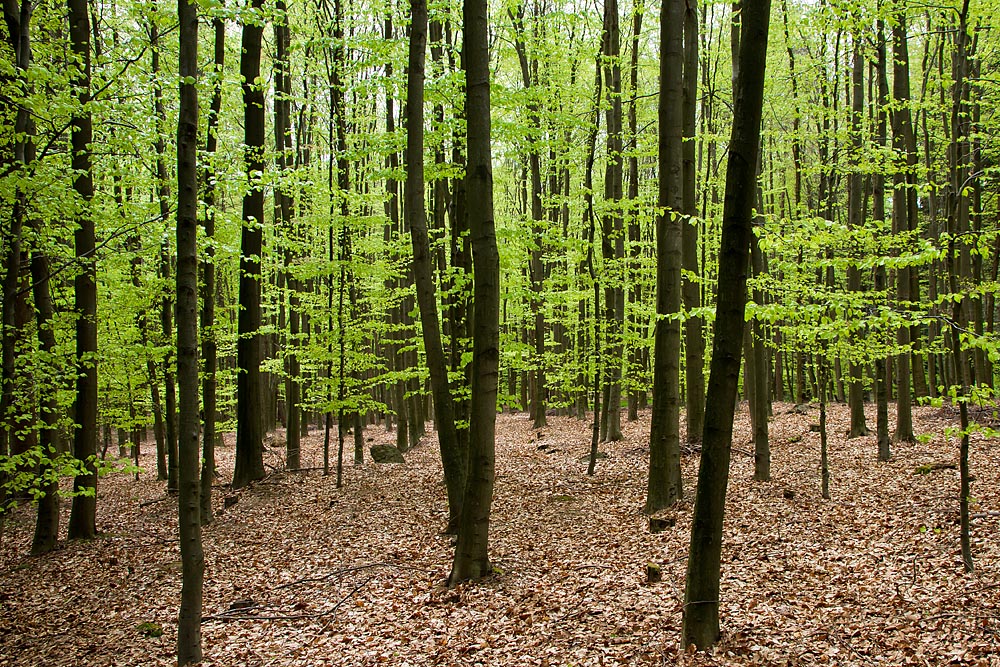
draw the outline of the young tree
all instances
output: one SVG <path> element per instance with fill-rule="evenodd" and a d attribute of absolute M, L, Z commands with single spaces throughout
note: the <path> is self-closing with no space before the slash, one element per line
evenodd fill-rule
<path fill-rule="evenodd" d="M 855 229 L 862 227 L 864 219 L 864 175 L 861 171 L 860 164 L 862 157 L 864 97 L 864 61 L 861 50 L 861 39 L 855 34 L 852 57 L 850 139 L 851 149 L 849 160 L 852 168 L 848 175 L 848 226 Z M 852 359 L 849 371 L 851 380 L 848 391 L 848 400 L 850 412 L 850 425 L 849 438 L 860 437 L 868 434 L 868 428 L 865 420 L 861 365 Z M 851 292 L 861 292 L 861 276 L 856 261 L 851 261 L 847 269 L 847 286 Z M 861 259 L 852 256 L 852 260 Z"/>
<path fill-rule="evenodd" d="M 203 463 L 201 475 L 201 521 L 205 526 L 212 521 L 212 484 L 216 476 L 214 450 L 216 437 L 218 365 L 215 324 L 216 274 L 215 266 L 216 176 L 213 161 L 218 145 L 219 122 L 222 104 L 222 88 L 225 54 L 225 21 L 220 12 L 211 19 L 214 31 L 214 52 L 212 88 L 212 96 L 208 112 L 203 177 L 205 216 L 203 221 L 205 237 L 207 241 L 201 264 L 202 292 L 202 308 L 200 316 L 201 352 L 204 376 L 202 382 L 203 420 Z"/>
<path fill-rule="evenodd" d="M 617 441 L 622 439 L 620 415 L 622 360 L 622 335 L 624 327 L 624 290 L 612 276 L 620 276 L 624 253 L 624 241 L 621 203 L 623 195 L 622 132 L 623 116 L 622 99 L 619 8 L 617 0 L 604 0 L 603 45 L 605 86 L 607 93 L 606 127 L 607 131 L 604 197 L 607 206 L 601 220 L 602 251 L 606 277 L 604 289 L 604 319 L 606 323 L 605 345 L 608 353 L 604 362 L 606 380 L 603 389 L 603 410 L 601 424 L 601 438 L 606 441 Z"/>
<path fill-rule="evenodd" d="M 684 19 L 684 57 L 682 123 L 683 144 L 682 149 L 682 195 L 683 213 L 682 246 L 683 279 L 681 290 L 686 317 L 684 323 L 686 425 L 688 443 L 694 443 L 700 438 L 704 423 L 705 400 L 704 359 L 705 343 L 703 317 L 692 312 L 701 307 L 699 277 L 697 210 L 696 181 L 696 121 L 698 69 L 698 0 L 686 0 Z"/>
<path fill-rule="evenodd" d="M 745 323 L 746 283 L 759 148 L 770 9 L 770 0 L 745 0 L 743 4 L 742 33 L 733 109 L 733 124 L 729 148 L 719 264 L 715 334 L 706 401 L 706 416 L 687 567 L 682 634 L 682 644 L 706 648 L 716 643 L 720 637 L 719 608 L 722 532 L 742 340 Z"/>

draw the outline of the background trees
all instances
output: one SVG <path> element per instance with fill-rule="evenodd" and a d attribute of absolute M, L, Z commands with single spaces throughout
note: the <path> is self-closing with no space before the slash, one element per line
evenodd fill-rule
<path fill-rule="evenodd" d="M 854 436 L 865 431 L 865 399 L 875 399 L 879 458 L 890 459 L 888 401 L 896 403 L 895 437 L 912 440 L 911 402 L 986 395 L 995 384 L 998 242 L 994 165 L 997 87 L 983 74 L 997 63 L 991 6 L 918 8 L 899 3 L 783 3 L 774 20 L 759 137 L 749 194 L 758 253 L 734 268 L 715 258 L 725 224 L 724 178 L 735 150 L 731 121 L 743 18 L 730 3 L 666 3 L 662 32 L 647 29 L 652 8 L 637 3 L 584 8 L 537 0 L 486 6 L 430 3 L 425 47 L 408 7 L 350 2 L 291 4 L 257 0 L 210 8 L 214 32 L 200 31 L 201 53 L 213 52 L 214 73 L 199 80 L 198 117 L 203 232 L 198 243 L 205 446 L 200 518 L 208 520 L 215 433 L 237 431 L 236 488 L 262 477 L 264 432 L 284 426 L 286 467 L 298 468 L 296 437 L 321 423 L 364 458 L 364 428 L 396 427 L 401 451 L 417 444 L 432 413 L 452 473 L 470 464 L 487 480 L 492 407 L 526 411 L 540 429 L 551 412 L 579 415 L 598 403 L 598 432 L 614 441 L 622 409 L 654 403 L 649 511 L 659 510 L 680 495 L 679 444 L 700 439 L 704 352 L 720 350 L 712 324 L 732 271 L 752 273 L 743 397 L 753 397 L 760 479 L 766 479 L 766 408 L 774 398 L 851 400 Z M 180 248 L 170 247 L 181 206 L 181 169 L 166 158 L 182 146 L 168 131 L 181 116 L 178 35 L 179 12 L 167 5 L 70 1 L 69 5 L 6 1 L 0 198 L 3 202 L 3 452 L 8 498 L 44 488 L 38 551 L 52 546 L 54 485 L 64 441 L 73 441 L 75 493 L 70 535 L 94 536 L 97 453 L 114 459 L 111 433 L 121 432 L 122 455 L 134 455 L 151 425 L 163 478 L 171 478 L 171 435 L 192 427 L 170 405 L 181 352 L 172 338 L 181 307 L 171 299 L 182 267 Z M 470 16 L 497 36 L 489 52 L 466 33 Z M 457 579 L 484 574 L 489 563 L 481 554 L 476 565 L 456 565 Z M 450 473 L 454 528 L 464 483 Z M 670 481 L 658 479 L 662 443 L 669 453 Z M 240 24 L 244 43 L 224 39 L 226 27 Z M 725 370 L 738 383 L 737 357 Z"/>

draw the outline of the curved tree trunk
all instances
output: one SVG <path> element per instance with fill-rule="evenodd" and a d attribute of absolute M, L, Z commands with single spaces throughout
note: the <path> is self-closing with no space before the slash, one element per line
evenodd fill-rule
<path fill-rule="evenodd" d="M 406 176 L 404 195 L 407 213 L 410 218 L 411 241 L 413 248 L 413 268 L 427 364 L 429 370 L 437 430 L 448 498 L 449 516 L 447 533 L 457 532 L 461 511 L 462 495 L 465 485 L 465 456 L 458 446 L 453 404 L 442 342 L 425 209 L 424 164 L 424 79 L 427 32 L 427 6 L 425 0 L 411 0 L 411 14 L 409 56 L 407 73 Z"/>

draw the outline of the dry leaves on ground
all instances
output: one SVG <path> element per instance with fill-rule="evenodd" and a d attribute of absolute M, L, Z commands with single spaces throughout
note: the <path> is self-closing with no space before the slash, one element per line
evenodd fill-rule
<path fill-rule="evenodd" d="M 568 417 L 549 417 L 549 427 L 533 430 L 524 414 L 500 415 L 497 432 L 497 479 L 491 536 L 496 575 L 485 582 L 444 589 L 452 555 L 451 539 L 440 535 L 446 516 L 440 463 L 433 434 L 399 466 L 347 466 L 342 490 L 318 470 L 281 472 L 280 445 L 267 452 L 273 472 L 264 480 L 236 494 L 239 503 L 223 511 L 221 487 L 216 494 L 217 520 L 205 530 L 205 666 L 373 665 L 943 665 L 1000 665 L 1000 472 L 996 442 L 973 437 L 975 573 L 963 574 L 958 549 L 957 471 L 946 467 L 915 475 L 918 465 L 956 462 L 958 444 L 944 435 L 956 418 L 943 410 L 917 409 L 916 429 L 933 436 L 927 444 L 898 445 L 891 463 L 878 464 L 874 436 L 846 441 L 847 409 L 834 405 L 830 412 L 832 500 L 820 499 L 819 436 L 808 429 L 817 419 L 815 407 L 798 414 L 788 404 L 776 404 L 771 430 L 773 482 L 753 483 L 746 409 L 738 414 L 723 553 L 723 640 L 712 652 L 692 655 L 679 650 L 683 585 L 698 456 L 684 457 L 687 501 L 660 515 L 675 524 L 663 532 L 650 534 L 642 508 L 646 486 L 648 414 L 625 427 L 624 441 L 604 444 L 595 477 L 585 475 L 591 425 Z M 33 515 L 28 507 L 17 511 L 4 528 L 0 564 L 0 665 L 172 665 L 181 574 L 173 498 L 151 503 L 165 493 L 147 453 L 140 482 L 121 475 L 101 480 L 97 541 L 69 543 L 44 557 L 27 557 Z M 303 466 L 321 466 L 321 432 L 304 442 Z M 232 440 L 219 453 L 222 481 L 231 476 Z M 646 583 L 646 563 L 662 565 L 662 583 Z M 392 441 L 381 426 L 365 432 L 370 444 Z"/>

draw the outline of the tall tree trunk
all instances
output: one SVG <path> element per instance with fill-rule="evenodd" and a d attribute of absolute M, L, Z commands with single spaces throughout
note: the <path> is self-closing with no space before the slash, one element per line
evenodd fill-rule
<path fill-rule="evenodd" d="M 753 372 L 747 374 L 753 378 L 753 398 L 750 402 L 751 419 L 754 445 L 754 479 L 758 481 L 771 481 L 771 454 L 770 450 L 768 418 L 771 411 L 767 357 L 763 327 L 761 320 L 755 317 L 750 325 L 752 346 L 751 354 L 747 358 L 747 371 L 753 366 Z M 758 277 L 764 274 L 764 257 L 755 234 L 750 239 L 751 268 L 754 276 Z M 764 292 L 759 286 L 754 292 L 754 301 L 759 304 L 764 303 Z"/>
<path fill-rule="evenodd" d="M 893 84 L 892 139 L 893 149 L 896 155 L 896 168 L 893 178 L 894 193 L 892 208 L 893 232 L 898 235 L 907 234 L 916 223 L 910 219 L 909 192 L 915 193 L 913 178 L 909 173 L 910 166 L 909 140 L 912 136 L 912 125 L 910 120 L 909 67 L 905 13 L 901 12 L 892 27 L 893 61 Z M 911 389 L 911 332 L 909 326 L 900 326 L 897 332 L 897 344 L 902 351 L 896 356 L 896 401 L 897 419 L 894 441 L 914 442 Z M 896 296 L 899 308 L 910 310 L 911 288 L 910 267 L 901 266 L 897 269 L 896 284 Z"/>
<path fill-rule="evenodd" d="M 851 230 L 860 228 L 864 220 L 864 201 L 863 182 L 864 176 L 860 169 L 860 162 L 862 154 L 863 130 L 862 125 L 864 109 L 864 60 L 861 53 L 861 40 L 857 34 L 853 38 L 851 94 L 850 151 L 849 163 L 851 167 L 848 177 L 848 226 Z M 865 436 L 868 432 L 864 410 L 861 364 L 852 358 L 849 363 L 850 382 L 848 392 L 848 399 L 850 414 L 850 423 L 849 438 Z M 849 260 L 847 271 L 847 289 L 852 292 L 861 292 L 861 282 L 860 271 L 857 264 L 862 258 L 853 255 Z"/>
<path fill-rule="evenodd" d="M 94 191 L 90 146 L 93 138 L 91 112 L 89 108 L 91 79 L 90 30 L 87 0 L 68 0 L 71 51 L 77 63 L 70 76 L 75 105 L 72 116 L 71 141 L 71 165 L 74 175 L 74 189 L 80 200 L 76 217 L 77 228 L 74 234 L 75 252 L 80 267 L 74 283 L 76 322 L 76 348 L 77 372 L 73 455 L 84 464 L 85 471 L 74 478 L 74 493 L 68 530 L 70 539 L 96 537 L 97 447 L 98 377 L 97 297 L 95 224 L 90 206 Z"/>
<path fill-rule="evenodd" d="M 524 6 L 520 5 L 515 13 L 512 9 L 509 14 L 515 29 L 515 46 L 522 76 L 522 85 L 530 97 L 527 105 L 528 123 L 534 138 L 528 141 L 528 160 L 531 188 L 531 229 L 533 241 L 528 262 L 531 290 L 530 305 L 533 321 L 533 344 L 531 366 L 533 378 L 531 390 L 530 414 L 534 428 L 544 427 L 547 423 L 546 407 L 545 328 L 545 268 L 543 258 L 544 251 L 545 221 L 542 200 L 542 185 L 540 145 L 542 130 L 538 97 L 536 91 L 538 61 L 528 57 L 524 19 Z"/>
<path fill-rule="evenodd" d="M 644 339 L 640 331 L 647 326 L 645 319 L 636 312 L 642 297 L 642 281 L 640 277 L 641 255 L 641 231 L 639 209 L 639 163 L 637 146 L 638 140 L 638 65 L 643 11 L 642 0 L 636 0 L 633 13 L 632 40 L 629 68 L 629 89 L 632 97 L 627 114 L 628 137 L 632 147 L 628 157 L 627 198 L 628 223 L 627 227 L 628 241 L 628 290 L 630 340 Z M 631 342 L 629 346 L 626 374 L 636 385 L 634 376 L 641 373 L 641 346 Z M 628 392 L 628 421 L 638 420 L 639 392 L 645 392 L 645 387 Z"/>
<path fill-rule="evenodd" d="M 704 361 L 705 344 L 703 318 L 691 313 L 701 306 L 699 277 L 698 243 L 696 181 L 696 122 L 698 66 L 698 13 L 697 0 L 687 0 L 684 18 L 684 57 L 682 131 L 684 140 L 682 150 L 682 194 L 683 204 L 682 259 L 684 274 L 681 290 L 686 317 L 684 324 L 686 423 L 688 443 L 694 443 L 700 439 L 704 423 L 705 400 Z"/>
<path fill-rule="evenodd" d="M 160 61 L 160 47 L 157 5 L 153 5 L 149 26 L 149 33 L 151 48 L 151 70 L 153 75 L 154 113 L 156 132 L 154 147 L 156 156 L 155 167 L 160 218 L 164 225 L 164 232 L 161 239 L 158 273 L 162 282 L 159 307 L 159 312 L 162 340 L 167 351 L 162 361 L 165 395 L 165 449 L 167 461 L 167 487 L 169 492 L 176 492 L 178 481 L 176 399 L 173 341 L 173 295 L 168 287 L 171 271 L 171 252 L 168 232 L 171 214 L 170 178 L 166 162 L 166 112 L 163 101 Z"/>
<path fill-rule="evenodd" d="M 40 231 L 37 219 L 27 211 L 27 194 L 20 188 L 16 188 L 12 209 L 3 290 L 3 397 L 0 401 L 0 414 L 7 415 L 14 398 L 15 342 L 18 330 L 15 306 L 19 300 L 22 250 L 21 233 L 26 220 L 36 233 Z M 37 471 L 42 495 L 38 500 L 35 529 L 31 549 L 32 554 L 46 553 L 54 548 L 58 537 L 59 513 L 58 478 L 54 476 L 50 463 L 58 454 L 58 404 L 51 388 L 42 388 L 39 408 L 41 423 L 39 438 L 40 459 Z M 40 249 L 33 249 L 30 256 L 30 280 L 35 303 L 36 327 L 40 351 L 47 355 L 57 354 L 55 336 L 50 324 L 54 312 L 49 289 L 49 259 Z M 28 77 L 32 57 L 30 32 L 33 4 L 25 0 L 20 3 L 6 2 L 4 6 L 4 18 L 22 92 L 27 95 L 33 90 Z M 35 161 L 35 125 L 26 104 L 20 104 L 15 117 L 13 150 L 14 168 L 30 169 Z M 13 419 L 9 429 L 7 421 L 3 424 L 4 444 L 0 448 L 0 455 L 9 455 L 8 444 L 11 432 L 19 426 Z"/>
<path fill-rule="evenodd" d="M 606 146 L 607 156 L 604 198 L 610 205 L 602 218 L 602 250 L 606 277 L 621 275 L 624 256 L 623 223 L 621 209 L 623 190 L 622 124 L 623 118 L 621 96 L 620 31 L 618 0 L 604 0 L 604 73 L 609 105 L 606 114 L 607 136 Z M 605 340 L 608 353 L 605 357 L 605 373 L 606 377 L 601 434 L 605 441 L 618 441 L 622 439 L 620 415 L 623 334 L 624 324 L 624 292 L 615 279 L 607 279 L 604 289 L 606 326 Z"/>
<path fill-rule="evenodd" d="M 28 206 L 27 193 L 20 187 L 16 187 L 11 212 L 10 228 L 4 230 L 5 241 L 4 272 L 2 288 L 2 318 L 0 322 L 0 337 L 2 341 L 2 395 L 0 399 L 0 438 L 0 456 L 23 453 L 18 446 L 20 426 L 16 417 L 11 418 L 15 396 L 16 345 L 18 336 L 17 317 L 21 275 L 22 247 L 22 232 Z M 32 4 L 23 0 L 20 5 L 9 0 L 3 4 L 8 43 L 14 55 L 22 95 L 27 95 L 30 90 L 28 71 L 31 57 L 30 40 L 30 24 Z M 32 119 L 27 104 L 17 104 L 14 127 L 12 168 L 22 170 L 28 166 L 26 152 L 32 139 L 28 136 Z M 0 501 L 5 500 L 7 472 L 0 475 Z"/>
<path fill-rule="evenodd" d="M 287 339 L 284 345 L 285 433 L 285 449 L 286 469 L 300 468 L 301 432 L 300 428 L 301 404 L 298 355 L 296 351 L 299 333 L 299 285 L 291 270 L 295 253 L 292 247 L 295 243 L 294 208 L 289 185 L 286 181 L 293 167 L 292 150 L 290 44 L 290 21 L 285 0 L 277 0 L 275 4 L 275 18 L 273 26 L 275 47 L 274 70 L 275 83 L 274 108 L 274 133 L 278 179 L 274 189 L 275 227 L 280 230 L 286 244 L 282 251 L 283 265 L 281 275 L 288 294 L 287 305 L 287 333 L 279 323 L 278 335 Z"/>
<path fill-rule="evenodd" d="M 42 481 L 41 491 L 45 494 L 38 501 L 37 519 L 31 549 L 32 554 L 46 553 L 54 548 L 58 537 L 59 517 L 59 480 L 54 475 L 49 462 L 57 457 L 60 449 L 58 424 L 60 408 L 54 392 L 51 387 L 40 401 L 40 413 L 42 424 L 39 435 L 42 459 L 37 472 Z M 43 354 L 56 355 L 56 339 L 51 324 L 54 312 L 50 291 L 49 278 L 51 269 L 49 259 L 41 250 L 33 249 L 31 256 L 31 269 L 32 291 L 35 307 L 39 348 Z M 26 152 L 34 154 L 33 146 Z"/>
<path fill-rule="evenodd" d="M 216 476 L 215 453 L 217 398 L 217 380 L 216 375 L 218 368 L 215 322 L 216 277 L 215 272 L 215 173 L 213 161 L 217 148 L 219 120 L 221 111 L 225 48 L 225 22 L 220 13 L 212 18 L 214 33 L 214 50 L 212 95 L 207 122 L 203 184 L 205 212 L 204 217 L 204 234 L 207 241 L 201 266 L 202 288 L 202 308 L 200 316 L 201 350 L 204 376 L 202 382 L 203 420 L 203 461 L 201 475 L 201 521 L 204 526 L 212 522 L 212 484 Z"/>
<path fill-rule="evenodd" d="M 500 286 L 499 258 L 493 213 L 492 164 L 490 137 L 490 69 L 487 0 L 464 0 L 463 17 L 465 36 L 467 141 L 468 145 L 467 191 L 470 201 L 478 203 L 469 212 L 474 268 L 474 312 L 470 441 L 467 479 L 455 556 L 449 579 L 450 587 L 466 579 L 478 580 L 491 572 L 488 551 L 489 523 L 494 483 L 496 399 L 499 364 L 499 308 Z"/>
<path fill-rule="evenodd" d="M 706 648 L 716 643 L 720 635 L 719 621 L 722 532 L 742 338 L 745 321 L 746 289 L 746 269 L 749 259 L 752 212 L 756 189 L 755 177 L 759 146 L 770 5 L 770 0 L 746 0 L 743 4 L 742 36 L 733 112 L 733 126 L 729 149 L 719 266 L 714 344 L 706 400 L 706 417 L 687 568 L 682 635 L 683 644 Z"/>
<path fill-rule="evenodd" d="M 968 111 L 965 107 L 967 100 L 969 39 L 967 23 L 969 0 L 964 0 L 955 37 L 955 52 L 953 62 L 953 75 L 952 140 L 950 165 L 952 180 L 949 199 L 949 214 L 948 218 L 949 244 L 947 257 L 949 284 L 952 294 L 958 296 L 967 288 L 966 280 L 970 277 L 970 250 L 966 241 L 961 237 L 969 232 L 969 217 L 970 199 L 966 193 L 969 178 Z M 968 299 L 953 299 L 952 307 L 950 343 L 955 365 L 958 386 L 955 398 L 959 404 L 961 433 L 959 456 L 960 489 L 959 494 L 961 555 L 965 572 L 972 572 L 974 568 L 971 546 L 971 535 L 969 506 L 971 478 L 969 468 L 970 426 L 967 398 L 970 392 L 970 363 L 960 335 L 968 329 Z"/>
<path fill-rule="evenodd" d="M 409 54 L 407 76 L 406 168 L 405 197 L 410 224 L 413 259 L 412 267 L 416 281 L 417 300 L 419 306 L 427 365 L 429 369 L 438 437 L 448 498 L 449 516 L 447 532 L 457 533 L 461 511 L 462 495 L 465 485 L 466 463 L 464 453 L 458 446 L 453 404 L 448 377 L 448 370 L 444 354 L 437 308 L 437 294 L 431 263 L 431 252 L 426 220 L 424 178 L 424 79 L 427 32 L 427 6 L 425 0 L 411 0 L 411 16 Z"/>
<path fill-rule="evenodd" d="M 883 150 L 887 143 L 887 120 L 889 96 L 887 74 L 887 56 L 884 35 L 884 23 L 878 20 L 876 45 L 877 55 L 875 76 L 878 93 L 878 103 L 876 137 L 876 145 Z M 879 461 L 888 461 L 891 457 L 890 439 L 888 431 L 888 410 L 889 390 L 887 361 L 885 355 L 880 355 L 875 361 L 876 375 L 877 441 Z M 873 213 L 876 221 L 885 221 L 885 177 L 880 171 L 873 174 Z M 887 277 L 884 265 L 878 263 L 874 270 L 874 285 L 876 293 L 881 295 L 887 288 Z"/>
<path fill-rule="evenodd" d="M 679 413 L 680 409 L 680 324 L 677 318 L 681 307 L 683 175 L 683 38 L 685 0 L 669 0 L 661 6 L 660 23 L 661 41 L 659 115 L 659 177 L 658 205 L 661 210 L 656 219 L 657 259 L 657 314 L 654 339 L 653 403 L 650 436 L 650 462 L 645 513 L 654 513 L 683 497 L 680 463 Z"/>
<path fill-rule="evenodd" d="M 198 5 L 186 0 L 178 0 L 179 38 L 179 103 L 177 137 L 177 167 L 178 189 L 176 237 L 177 247 L 176 291 L 177 297 L 177 363 L 179 394 L 179 423 L 178 518 L 182 571 L 182 587 L 178 619 L 177 662 L 179 667 L 198 664 L 202 659 L 201 637 L 202 595 L 204 560 L 201 536 L 200 501 L 200 410 L 198 348 L 198 263 L 197 233 L 198 185 L 197 153 L 198 101 L 196 81 L 198 77 Z"/>
<path fill-rule="evenodd" d="M 793 108 L 792 125 L 792 140 L 791 151 L 794 174 L 793 198 L 791 217 L 796 220 L 801 213 L 803 169 L 800 130 L 802 113 L 799 106 L 798 95 L 798 84 L 796 70 L 795 52 L 790 38 L 789 23 L 789 15 L 787 0 L 782 0 L 782 18 L 785 44 L 789 67 L 789 76 Z M 805 360 L 804 353 L 800 348 L 795 351 L 794 396 L 795 402 L 802 404 L 805 400 Z M 801 266 L 803 258 L 800 250 L 798 261 Z"/>
<path fill-rule="evenodd" d="M 264 171 L 264 93 L 260 79 L 261 46 L 263 27 L 263 0 L 251 0 L 250 10 L 256 15 L 244 23 L 241 48 L 241 69 L 244 110 L 244 160 L 249 182 L 243 200 L 241 244 L 237 354 L 237 424 L 236 455 L 233 488 L 240 488 L 264 476 L 263 458 L 262 387 L 260 367 L 262 360 L 261 311 L 261 257 L 263 249 L 264 197 L 262 178 Z"/>

